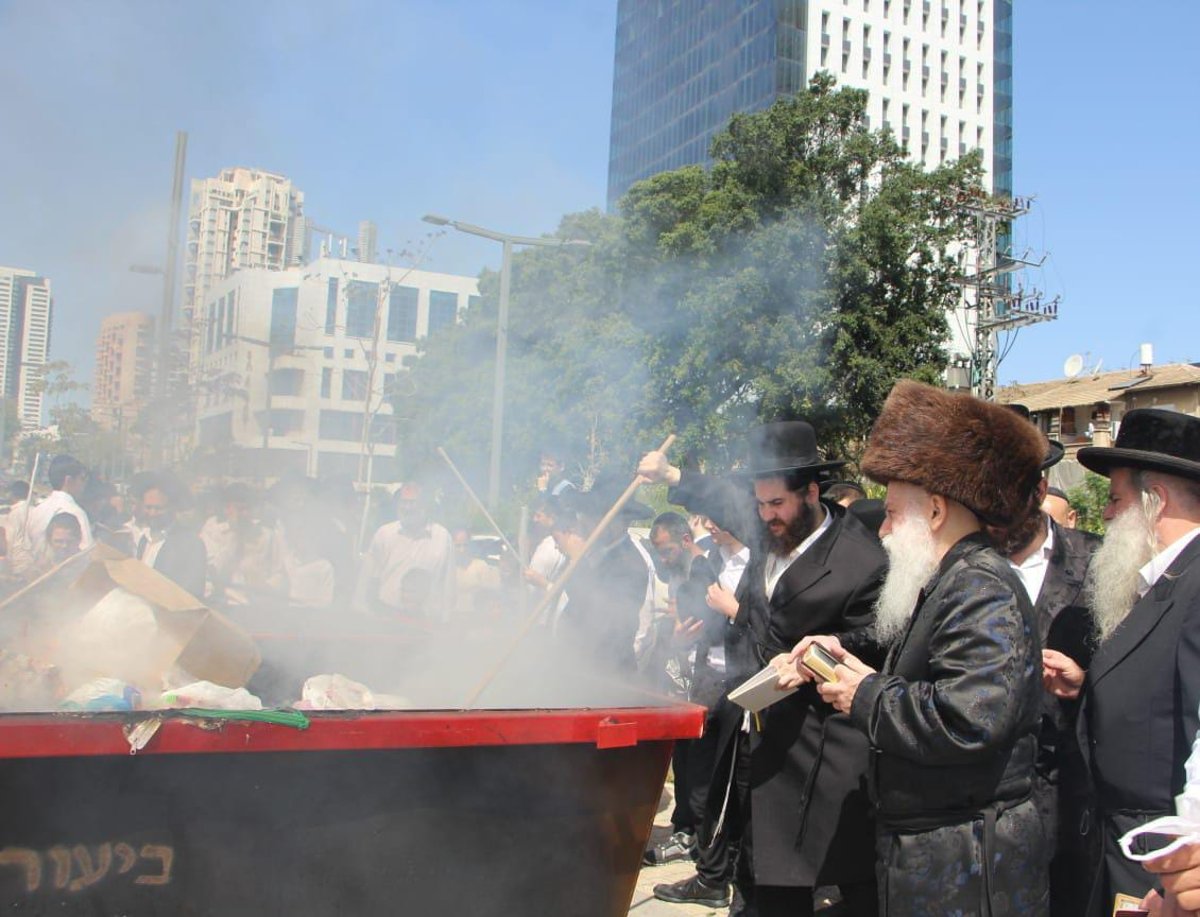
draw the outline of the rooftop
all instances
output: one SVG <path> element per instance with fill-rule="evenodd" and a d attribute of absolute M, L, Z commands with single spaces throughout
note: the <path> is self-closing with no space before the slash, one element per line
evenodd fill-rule
<path fill-rule="evenodd" d="M 1153 365 L 1144 375 L 1141 369 L 1122 370 L 1092 375 L 1084 374 L 1071 379 L 1064 378 L 1045 382 L 1017 383 L 1001 388 L 997 394 L 997 401 L 1004 404 L 1017 403 L 1025 405 L 1031 412 L 1110 401 L 1120 398 L 1128 391 L 1140 392 L 1182 386 L 1200 385 L 1200 364 L 1184 363 Z"/>

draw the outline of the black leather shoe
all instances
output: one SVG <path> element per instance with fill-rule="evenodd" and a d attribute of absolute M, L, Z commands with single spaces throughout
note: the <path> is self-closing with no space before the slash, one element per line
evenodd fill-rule
<path fill-rule="evenodd" d="M 653 889 L 654 897 L 665 902 L 687 904 L 702 904 L 714 907 L 727 907 L 730 903 L 730 897 L 727 885 L 712 887 L 704 883 L 697 874 L 675 883 L 656 885 Z"/>

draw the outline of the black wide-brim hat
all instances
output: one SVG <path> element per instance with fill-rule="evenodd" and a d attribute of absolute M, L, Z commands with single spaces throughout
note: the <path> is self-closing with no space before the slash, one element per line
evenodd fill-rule
<path fill-rule="evenodd" d="M 749 445 L 746 465 L 739 470 L 740 474 L 750 477 L 766 477 L 799 470 L 818 473 L 842 467 L 848 463 L 842 460 L 824 461 L 817 450 L 815 432 L 811 425 L 803 421 L 783 421 L 765 424 L 750 430 L 748 435 Z"/>
<path fill-rule="evenodd" d="M 1144 408 L 1129 411 L 1122 420 L 1116 442 L 1112 447 L 1086 447 L 1079 450 L 1077 458 L 1085 467 L 1101 475 L 1110 476 L 1113 469 L 1121 467 L 1154 471 L 1200 481 L 1200 418 L 1169 410 Z"/>

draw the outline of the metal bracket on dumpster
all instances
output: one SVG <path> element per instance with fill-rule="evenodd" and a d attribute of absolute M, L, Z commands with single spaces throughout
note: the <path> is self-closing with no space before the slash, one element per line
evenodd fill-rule
<path fill-rule="evenodd" d="M 597 724 L 596 747 L 600 749 L 627 747 L 637 745 L 637 721 L 622 722 L 613 717 L 607 717 Z"/>

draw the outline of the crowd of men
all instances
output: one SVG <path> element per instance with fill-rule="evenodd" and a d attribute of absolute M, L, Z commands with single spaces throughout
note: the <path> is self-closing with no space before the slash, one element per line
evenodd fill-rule
<path fill-rule="evenodd" d="M 626 500 L 629 473 L 600 474 L 585 491 L 568 479 L 558 456 L 544 456 L 536 481 L 529 558 L 488 559 L 465 527 L 440 525 L 433 495 L 418 482 L 404 482 L 358 552 L 353 549 L 363 510 L 351 491 L 302 479 L 281 481 L 265 493 L 242 484 L 195 495 L 170 473 L 140 473 L 123 492 L 91 480 L 81 463 L 60 455 L 49 464 L 50 494 L 37 502 L 17 483 L 2 528 L 5 587 L 12 594 L 97 542 L 136 558 L 211 604 L 347 611 L 392 621 L 498 623 L 517 608 L 539 608 L 542 628 L 609 673 L 634 676 L 707 708 L 705 735 L 675 748 L 673 834 L 645 852 L 649 865 L 691 856 L 695 875 L 654 889 L 660 900 L 731 908 L 734 917 L 836 913 L 852 915 L 1107 915 L 1141 909 L 1157 914 L 1200 913 L 1200 846 L 1187 844 L 1155 857 L 1167 839 L 1129 833 L 1171 813 L 1200 764 L 1200 418 L 1145 408 L 1126 413 L 1114 446 L 1079 449 L 1078 462 L 1111 480 L 1104 539 L 1078 530 L 1067 495 L 1048 486 L 1047 473 L 1065 454 L 1020 412 L 910 381 L 895 386 L 869 436 L 859 469 L 886 494 L 877 501 L 818 450 L 816 430 L 801 420 L 769 423 L 750 431 L 742 464 L 722 476 L 676 467 L 659 451 L 645 455 L 635 471 L 642 481 L 668 485 L 667 499 L 689 515 Z M 753 714 L 728 699 L 730 690 L 771 666 L 779 698 Z M 809 662 L 819 647 L 833 670 Z M 588 538 L 619 507 L 600 538 Z"/>
<path fill-rule="evenodd" d="M 691 698 L 710 707 L 707 734 L 675 752 L 675 835 L 646 854 L 651 863 L 692 854 L 696 875 L 654 888 L 662 901 L 727 906 L 737 915 L 802 915 L 822 911 L 859 915 L 1083 915 L 1196 913 L 1200 905 L 1200 847 L 1147 833 L 1128 834 L 1175 811 L 1175 800 L 1200 773 L 1200 420 L 1171 410 L 1129 411 L 1113 447 L 1083 447 L 1077 460 L 1111 480 L 1105 539 L 1079 531 L 1065 494 L 1049 489 L 1046 474 L 1064 453 L 1019 412 L 906 380 L 895 387 L 875 425 L 859 467 L 887 491 L 882 506 L 870 506 L 858 484 L 821 485 L 842 465 L 819 457 L 812 428 L 803 422 L 770 423 L 752 433 L 746 463 L 734 474 L 718 478 L 674 467 L 661 452 L 646 455 L 637 471 L 648 480 L 669 484 L 669 500 L 703 517 L 724 540 L 703 554 L 679 517 L 659 516 L 650 532 L 661 566 L 674 576 L 675 640 L 688 646 Z M 778 673 L 779 701 L 753 714 L 728 701 L 727 692 L 768 665 Z M 816 644 L 834 659 L 833 675 L 804 663 Z M 720 574 L 739 550 L 738 578 L 726 587 Z"/>

